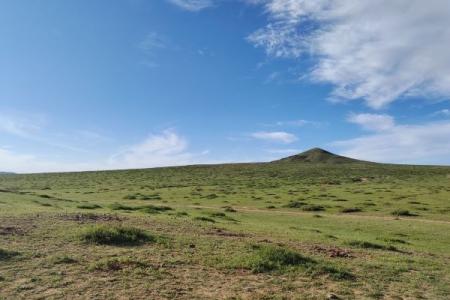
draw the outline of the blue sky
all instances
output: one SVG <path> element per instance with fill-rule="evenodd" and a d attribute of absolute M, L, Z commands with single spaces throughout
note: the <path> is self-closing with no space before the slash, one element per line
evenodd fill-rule
<path fill-rule="evenodd" d="M 338 153 L 358 158 L 384 162 L 432 164 L 450 164 L 450 54 L 450 13 L 444 9 L 446 1 L 435 0 L 426 5 L 421 1 L 389 1 L 374 8 L 371 1 L 341 0 L 216 0 L 123 0 L 119 1 L 91 0 L 70 1 L 64 0 L 28 1 L 0 1 L 0 171 L 27 172 L 135 168 L 185 164 L 254 161 L 269 161 L 314 147 L 322 147 Z"/>

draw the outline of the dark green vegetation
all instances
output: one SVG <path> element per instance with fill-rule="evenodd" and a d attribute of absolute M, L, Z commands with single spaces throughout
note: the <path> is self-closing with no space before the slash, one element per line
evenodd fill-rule
<path fill-rule="evenodd" d="M 138 245 L 147 242 L 156 240 L 151 236 L 144 231 L 136 228 L 130 227 L 114 226 L 98 225 L 94 225 L 96 226 L 91 226 L 85 229 L 80 235 L 81 240 L 90 243 L 94 244 L 113 245 Z"/>
<path fill-rule="evenodd" d="M 382 165 L 338 157 L 321 150 L 313 150 L 278 162 L 255 164 L 239 164 L 99 172 L 22 175 L 0 175 L 0 298 L 13 299 L 79 298 L 100 299 L 241 299 L 325 299 L 330 292 L 344 299 L 449 299 L 450 292 L 450 167 Z"/>

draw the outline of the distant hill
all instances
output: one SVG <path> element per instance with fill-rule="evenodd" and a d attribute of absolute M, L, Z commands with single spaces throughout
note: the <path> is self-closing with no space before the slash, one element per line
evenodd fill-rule
<path fill-rule="evenodd" d="M 0 172 L 0 175 L 13 175 L 16 173 L 10 172 Z"/>
<path fill-rule="evenodd" d="M 273 162 L 281 162 L 304 163 L 318 163 L 335 164 L 348 163 L 352 163 L 365 162 L 362 161 L 346 157 L 334 154 L 320 148 L 314 148 L 296 155 L 290 156 Z"/>

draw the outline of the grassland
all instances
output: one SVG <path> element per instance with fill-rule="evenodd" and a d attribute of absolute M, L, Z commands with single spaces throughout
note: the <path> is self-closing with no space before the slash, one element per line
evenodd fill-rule
<path fill-rule="evenodd" d="M 440 167 L 387 165 L 353 162 L 336 164 L 294 162 L 289 160 L 274 163 L 201 166 L 120 171 L 0 176 L 0 299 L 50 299 L 54 298 L 125 299 L 432 299 L 450 299 L 450 168 Z"/>

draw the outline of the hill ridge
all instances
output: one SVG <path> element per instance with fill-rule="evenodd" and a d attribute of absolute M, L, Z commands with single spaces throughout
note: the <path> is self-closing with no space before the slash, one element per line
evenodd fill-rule
<path fill-rule="evenodd" d="M 287 157 L 274 161 L 275 162 L 281 162 L 302 163 L 322 163 L 333 164 L 348 163 L 352 163 L 363 162 L 363 161 L 335 154 L 321 148 L 317 147 L 310 149 L 301 153 Z"/>

